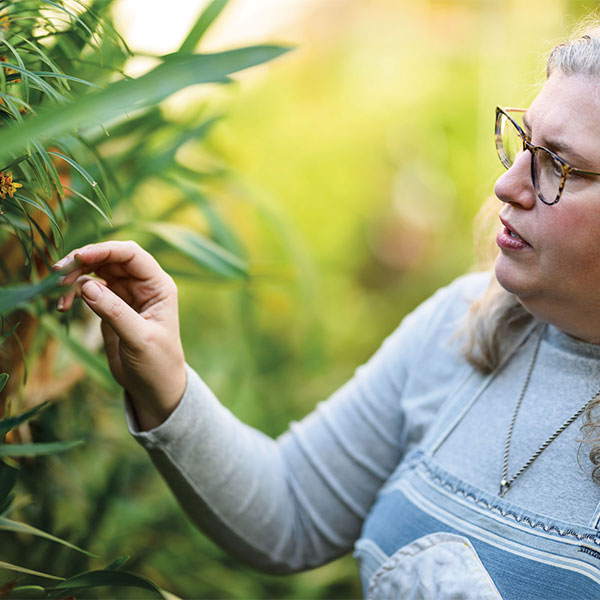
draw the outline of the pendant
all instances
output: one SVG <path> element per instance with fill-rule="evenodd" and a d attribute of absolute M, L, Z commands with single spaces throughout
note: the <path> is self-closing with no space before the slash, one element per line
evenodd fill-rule
<path fill-rule="evenodd" d="M 502 498 L 503 497 L 510 487 L 510 483 L 505 479 L 501 479 L 500 486 L 499 494 Z"/>

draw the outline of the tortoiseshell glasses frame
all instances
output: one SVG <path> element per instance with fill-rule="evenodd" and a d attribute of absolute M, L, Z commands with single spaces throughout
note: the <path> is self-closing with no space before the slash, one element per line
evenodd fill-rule
<path fill-rule="evenodd" d="M 533 145 L 529 137 L 509 113 L 510 112 L 524 114 L 528 109 L 518 108 L 504 108 L 496 106 L 495 137 L 496 149 L 501 162 L 507 170 L 514 164 L 514 157 L 510 157 L 504 146 L 503 129 L 507 122 L 511 122 L 522 141 L 522 151 L 530 150 L 531 156 L 531 175 L 534 188 L 539 199 L 546 205 L 554 205 L 559 201 L 569 175 L 573 174 L 587 176 L 600 176 L 600 172 L 589 171 L 576 168 L 571 166 L 562 158 L 552 151 L 542 146 Z M 543 176 L 552 180 L 551 189 L 556 186 L 556 194 L 549 193 L 546 189 L 546 195 L 554 196 L 549 198 L 545 197 L 540 180 Z"/>

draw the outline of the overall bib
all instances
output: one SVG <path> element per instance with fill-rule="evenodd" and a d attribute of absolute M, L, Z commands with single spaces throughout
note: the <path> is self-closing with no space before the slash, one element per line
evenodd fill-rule
<path fill-rule="evenodd" d="M 488 385 L 492 378 L 471 371 L 451 393 L 417 448 L 407 455 L 381 489 L 364 524 L 354 555 L 359 564 L 364 596 L 371 600 L 503 599 L 508 600 L 600 600 L 600 505 L 587 526 L 552 519 L 523 509 L 504 498 L 490 494 L 452 475 L 436 462 L 436 451 Z"/>

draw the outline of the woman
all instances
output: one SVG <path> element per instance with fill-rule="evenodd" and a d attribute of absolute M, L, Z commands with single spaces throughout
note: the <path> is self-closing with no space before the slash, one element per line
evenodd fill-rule
<path fill-rule="evenodd" d="M 128 426 L 150 456 L 192 519 L 222 546 L 261 569 L 282 573 L 317 566 L 355 548 L 365 595 L 371 598 L 600 598 L 600 486 L 600 446 L 593 440 L 600 406 L 600 243 L 600 33 L 599 29 L 555 48 L 549 58 L 547 83 L 528 110 L 496 109 L 496 145 L 506 171 L 497 181 L 494 192 L 501 203 L 495 272 L 464 276 L 436 294 L 408 316 L 356 376 L 307 417 L 275 441 L 240 423 L 219 402 L 186 362 L 179 338 L 176 286 L 150 255 L 132 242 L 106 242 L 77 249 L 55 265 L 69 287 L 58 308 L 67 311 L 79 294 L 100 317 L 111 371 L 126 391 Z"/>

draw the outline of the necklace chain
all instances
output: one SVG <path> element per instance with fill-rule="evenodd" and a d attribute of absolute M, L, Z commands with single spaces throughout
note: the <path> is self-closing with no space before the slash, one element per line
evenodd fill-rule
<path fill-rule="evenodd" d="M 540 333 L 523 387 L 516 405 L 506 437 L 504 452 L 502 472 L 499 495 L 503 497 L 515 481 L 542 453 L 559 435 L 573 423 L 600 394 L 600 390 L 552 434 L 534 453 L 512 477 L 508 478 L 508 471 L 509 455 L 513 432 L 517 417 L 530 382 L 534 367 L 536 363 L 542 340 L 547 327 L 545 324 L 541 329 Z"/>

